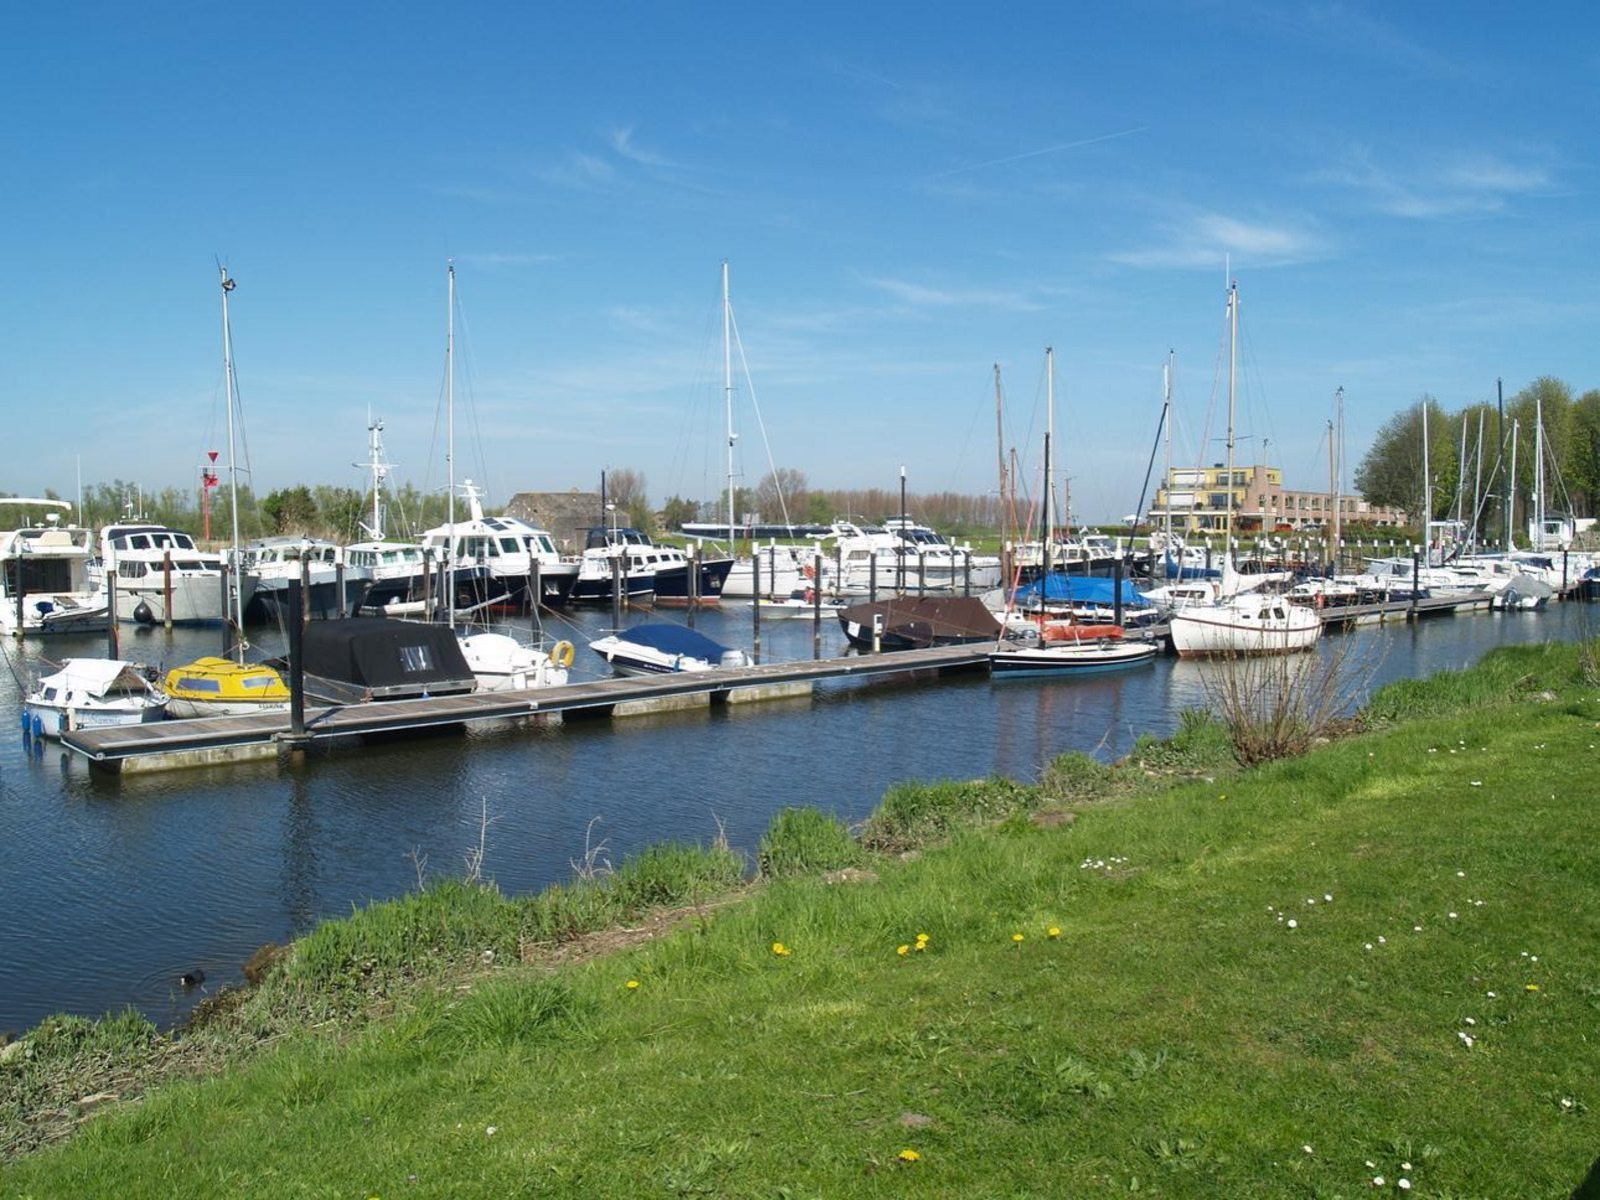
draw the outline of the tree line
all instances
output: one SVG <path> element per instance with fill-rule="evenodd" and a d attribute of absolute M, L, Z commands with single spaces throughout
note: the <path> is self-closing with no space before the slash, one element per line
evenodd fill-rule
<path fill-rule="evenodd" d="M 1402 508 L 1415 519 L 1424 511 L 1425 490 L 1433 498 L 1428 520 L 1460 517 L 1494 540 L 1503 540 L 1507 510 L 1514 501 L 1513 531 L 1523 524 L 1535 501 L 1536 446 L 1543 441 L 1546 508 L 1591 517 L 1600 509 L 1600 390 L 1591 389 L 1576 397 L 1567 383 L 1549 376 L 1539 378 L 1504 401 L 1478 401 L 1451 412 L 1429 394 L 1382 425 L 1354 476 L 1354 483 L 1368 502 Z M 1428 479 L 1423 477 L 1424 411 L 1426 415 Z"/>

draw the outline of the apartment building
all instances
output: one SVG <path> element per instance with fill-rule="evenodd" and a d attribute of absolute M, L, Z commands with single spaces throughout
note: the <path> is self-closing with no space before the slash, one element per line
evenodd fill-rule
<path fill-rule="evenodd" d="M 1159 487 L 1147 519 L 1156 527 L 1165 527 L 1170 513 L 1173 530 L 1186 533 L 1221 532 L 1227 524 L 1230 494 L 1235 532 L 1288 532 L 1328 526 L 1335 515 L 1331 492 L 1283 488 L 1281 469 L 1262 465 L 1235 467 L 1231 472 L 1221 463 L 1208 468 L 1171 468 L 1163 485 Z M 1394 528 L 1408 523 L 1404 511 L 1370 505 L 1358 494 L 1339 495 L 1340 525 L 1356 522 Z"/>

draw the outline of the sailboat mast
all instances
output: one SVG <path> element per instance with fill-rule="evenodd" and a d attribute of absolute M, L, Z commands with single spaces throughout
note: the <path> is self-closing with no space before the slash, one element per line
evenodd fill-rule
<path fill-rule="evenodd" d="M 733 388 L 731 350 L 732 328 L 729 262 L 725 259 L 722 265 L 724 384 L 727 455 L 726 471 L 728 526 L 730 546 L 736 542 L 734 475 L 734 453 L 737 436 L 733 428 Z"/>
<path fill-rule="evenodd" d="M 1054 397 L 1053 347 L 1046 347 L 1047 389 L 1047 421 L 1043 457 L 1044 479 L 1044 492 L 1042 508 L 1042 543 L 1041 548 L 1042 574 L 1047 577 L 1050 571 L 1055 496 L 1052 458 Z"/>
<path fill-rule="evenodd" d="M 1544 549 L 1545 523 L 1544 433 L 1542 417 L 1542 396 L 1537 390 L 1535 394 L 1536 407 L 1535 412 L 1536 424 L 1534 487 L 1532 536 L 1530 540 L 1530 548 L 1536 551 Z"/>
<path fill-rule="evenodd" d="M 239 514 L 236 457 L 235 410 L 237 392 L 231 348 L 231 326 L 229 316 L 229 295 L 237 285 L 228 275 L 226 267 L 219 266 L 222 297 L 222 323 L 228 439 L 228 462 L 230 482 L 230 509 L 232 554 L 231 609 L 230 615 L 235 625 L 235 650 L 239 661 L 243 662 L 243 604 L 242 567 L 239 550 Z"/>
<path fill-rule="evenodd" d="M 1423 508 L 1420 530 L 1424 547 L 1425 561 L 1433 566 L 1429 544 L 1429 526 L 1432 520 L 1432 492 L 1429 456 L 1428 403 L 1426 397 L 1421 401 L 1422 417 Z"/>
<path fill-rule="evenodd" d="M 1510 470 L 1507 486 L 1508 500 L 1508 510 L 1506 530 L 1506 549 L 1508 553 L 1515 545 L 1514 535 L 1517 469 L 1517 447 L 1520 423 L 1514 416 L 1512 424 Z"/>
<path fill-rule="evenodd" d="M 1000 523 L 1002 545 L 1005 540 L 1005 503 L 1007 479 L 1004 443 L 1003 420 L 1003 398 L 1000 365 L 996 362 L 993 366 L 995 385 L 995 401 L 997 446 L 998 484 L 1001 507 L 1001 518 Z"/>
<path fill-rule="evenodd" d="M 1236 280 L 1229 283 L 1229 315 L 1230 337 L 1227 427 L 1226 431 L 1227 471 L 1224 560 L 1225 566 L 1230 560 L 1233 530 L 1235 443 L 1236 375 L 1238 332 L 1238 297 Z"/>
<path fill-rule="evenodd" d="M 1163 481 L 1167 499 L 1164 509 L 1164 530 L 1166 541 L 1163 553 L 1170 553 L 1172 530 L 1172 508 L 1171 489 L 1172 483 L 1171 460 L 1171 417 L 1172 373 L 1175 356 L 1174 350 L 1170 348 L 1168 359 L 1163 369 L 1163 383 L 1164 403 L 1163 408 L 1164 472 Z"/>
<path fill-rule="evenodd" d="M 450 533 L 447 539 L 445 561 L 446 566 L 444 592 L 449 627 L 453 630 L 455 622 L 454 583 L 455 520 L 454 443 L 454 334 L 455 276 L 453 260 L 447 263 L 447 340 L 446 355 L 447 443 L 447 525 Z"/>
<path fill-rule="evenodd" d="M 1342 385 L 1335 390 L 1336 412 L 1335 421 L 1330 431 L 1330 456 L 1333 462 L 1332 494 L 1333 512 L 1330 525 L 1332 538 L 1330 551 L 1335 571 L 1339 564 L 1339 547 L 1342 530 L 1342 480 L 1344 445 L 1344 390 Z"/>
<path fill-rule="evenodd" d="M 1484 410 L 1480 407 L 1475 456 L 1475 473 L 1473 519 L 1471 531 L 1471 540 L 1475 553 L 1479 543 L 1480 508 L 1482 503 L 1482 472 L 1483 462 Z"/>

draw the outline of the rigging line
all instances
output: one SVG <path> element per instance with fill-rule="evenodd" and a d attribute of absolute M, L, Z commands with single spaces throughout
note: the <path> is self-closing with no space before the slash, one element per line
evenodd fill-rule
<path fill-rule="evenodd" d="M 1151 476 L 1153 472 L 1156 457 L 1161 445 L 1163 432 L 1169 415 L 1168 411 L 1170 402 L 1164 400 L 1160 417 L 1158 421 L 1137 506 L 1134 511 L 1134 521 L 1129 528 L 1130 539 L 1136 534 L 1139 520 L 1143 513 Z"/>
<path fill-rule="evenodd" d="M 779 502 L 784 525 L 792 524 L 789 514 L 787 501 L 772 453 L 764 421 L 735 317 L 730 303 L 729 310 L 729 321 L 735 344 L 738 348 L 741 367 L 763 445 Z"/>
<path fill-rule="evenodd" d="M 461 289 L 458 281 L 455 291 L 456 333 L 457 356 L 464 379 L 471 443 L 475 449 L 477 462 L 480 469 L 482 492 L 485 497 L 491 494 L 492 485 L 487 458 L 485 453 L 475 396 L 473 357 L 466 315 L 462 306 Z"/>

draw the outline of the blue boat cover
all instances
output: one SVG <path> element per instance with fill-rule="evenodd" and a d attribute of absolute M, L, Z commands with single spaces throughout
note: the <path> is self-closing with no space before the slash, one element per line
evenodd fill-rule
<path fill-rule="evenodd" d="M 693 629 L 668 623 L 645 623 L 617 633 L 619 638 L 666 653 L 703 659 L 713 665 L 718 665 L 727 648 Z"/>
<path fill-rule="evenodd" d="M 1110 606 L 1116 601 L 1115 580 L 1103 577 L 1072 575 L 1054 572 L 1042 579 L 1032 581 L 1017 591 L 1016 598 L 1020 603 L 1039 599 L 1042 591 L 1046 602 L 1072 602 Z M 1122 603 L 1127 607 L 1147 607 L 1151 602 L 1138 592 L 1131 581 L 1123 580 L 1122 585 Z"/>

